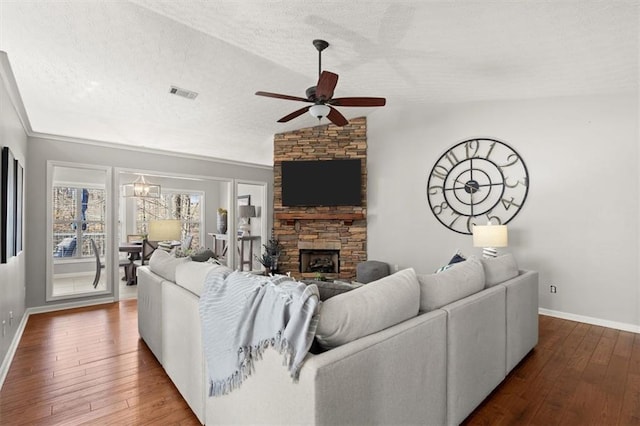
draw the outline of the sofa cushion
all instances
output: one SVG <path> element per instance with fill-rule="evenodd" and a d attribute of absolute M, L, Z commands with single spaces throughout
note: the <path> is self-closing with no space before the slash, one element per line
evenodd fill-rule
<path fill-rule="evenodd" d="M 482 263 L 472 255 L 467 261 L 456 263 L 443 272 L 431 274 L 419 274 L 418 278 L 420 285 L 420 312 L 428 312 L 475 293 L 483 289 L 485 284 L 485 278 Z"/>
<path fill-rule="evenodd" d="M 481 261 L 484 268 L 486 287 L 490 287 L 515 277 L 519 274 L 518 266 L 514 256 L 510 253 L 493 258 L 482 258 Z"/>
<path fill-rule="evenodd" d="M 337 295 L 323 302 L 320 313 L 316 336 L 320 345 L 326 348 L 333 348 L 390 327 L 417 315 L 419 307 L 420 289 L 414 269 L 406 269 L 348 292 Z"/>
<path fill-rule="evenodd" d="M 175 272 L 175 280 L 176 284 L 190 291 L 198 296 L 201 295 L 204 285 L 205 278 L 210 271 L 215 269 L 227 275 L 231 273 L 231 269 L 225 266 L 206 262 L 186 262 L 177 266 Z"/>
<path fill-rule="evenodd" d="M 320 299 L 321 301 L 325 301 L 330 298 L 337 295 L 353 290 L 362 286 L 364 284 L 358 283 L 353 284 L 341 281 L 330 281 L 308 280 L 303 280 L 304 283 L 308 285 L 311 284 L 315 284 L 318 288 Z"/>
<path fill-rule="evenodd" d="M 175 282 L 175 271 L 177 266 L 186 262 L 191 262 L 189 257 L 178 258 L 163 250 L 156 249 L 153 252 L 149 260 L 149 266 L 151 271 L 167 280 Z"/>

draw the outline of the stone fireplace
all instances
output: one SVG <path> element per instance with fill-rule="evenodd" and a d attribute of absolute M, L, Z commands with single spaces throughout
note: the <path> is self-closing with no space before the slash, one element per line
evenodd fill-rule
<path fill-rule="evenodd" d="M 314 278 L 319 274 L 328 279 L 339 279 L 350 280 L 355 279 L 356 265 L 367 259 L 366 247 L 367 243 L 366 198 L 367 177 L 366 172 L 366 117 L 350 119 L 347 125 L 340 127 L 329 124 L 274 135 L 274 235 L 279 241 L 283 248 L 279 261 L 279 270 L 284 273 L 289 272 L 296 278 Z M 281 169 L 282 161 L 315 160 L 334 160 L 337 159 L 361 159 L 362 171 L 361 206 L 301 206 L 292 207 L 282 206 Z"/>

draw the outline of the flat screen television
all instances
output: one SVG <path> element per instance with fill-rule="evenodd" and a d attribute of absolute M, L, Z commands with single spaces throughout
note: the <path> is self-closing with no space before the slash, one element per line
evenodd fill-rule
<path fill-rule="evenodd" d="M 361 196 L 362 176 L 360 159 L 346 159 L 342 160 L 294 161 L 282 161 L 282 206 L 358 206 L 362 205 Z"/>

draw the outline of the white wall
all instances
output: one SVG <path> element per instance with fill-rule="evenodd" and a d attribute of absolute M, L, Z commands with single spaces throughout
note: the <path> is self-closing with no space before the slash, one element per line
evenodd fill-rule
<path fill-rule="evenodd" d="M 538 270 L 540 274 L 540 306 L 547 309 L 636 326 L 640 325 L 638 268 L 639 214 L 638 93 L 620 95 L 495 102 L 443 106 L 432 109 L 419 108 L 401 109 L 389 105 L 368 119 L 368 257 L 402 267 L 414 267 L 418 272 L 429 273 L 447 262 L 457 247 L 467 254 L 480 255 L 480 250 L 472 247 L 471 237 L 452 232 L 439 223 L 429 209 L 426 193 L 427 178 L 435 162 L 445 150 L 458 142 L 475 137 L 491 137 L 504 141 L 518 151 L 529 169 L 530 187 L 528 198 L 523 208 L 509 225 L 510 246 L 503 250 L 513 252 L 522 268 Z M 549 284 L 557 285 L 557 294 L 549 294 Z"/>
<path fill-rule="evenodd" d="M 0 264 L 0 361 L 3 361 L 15 336 L 19 325 L 24 315 L 25 309 L 25 260 L 27 251 L 26 249 L 16 256 L 9 258 L 7 264 Z M 24 166 L 26 175 L 29 166 L 26 161 L 27 153 L 27 137 L 17 114 L 10 99 L 9 91 L 15 90 L 11 73 L 4 54 L 0 59 L 0 110 L 0 147 L 8 146 L 17 160 Z M 25 225 L 27 239 L 29 235 L 28 229 Z M 25 184 L 28 184 L 28 178 L 25 177 Z M 14 319 L 10 320 L 10 311 Z"/>

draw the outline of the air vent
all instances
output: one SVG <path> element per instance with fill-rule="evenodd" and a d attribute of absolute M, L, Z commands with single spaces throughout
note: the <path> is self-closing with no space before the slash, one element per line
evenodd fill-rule
<path fill-rule="evenodd" d="M 198 95 L 198 93 L 184 89 L 175 86 L 171 86 L 169 93 L 189 99 L 195 99 Z"/>

